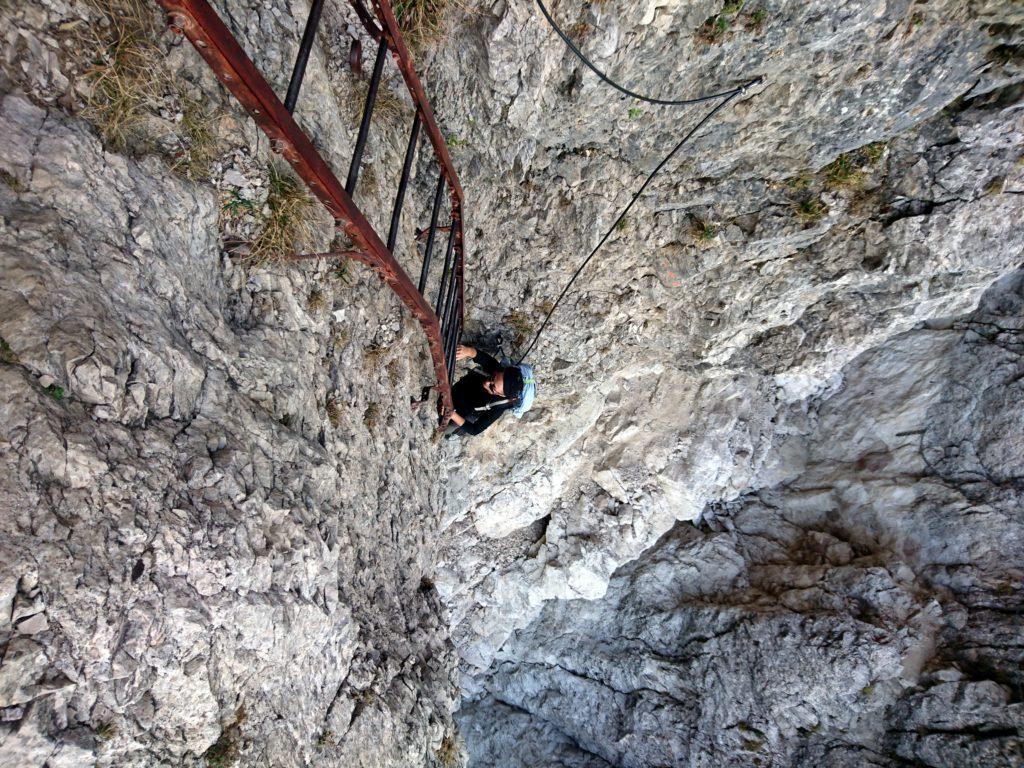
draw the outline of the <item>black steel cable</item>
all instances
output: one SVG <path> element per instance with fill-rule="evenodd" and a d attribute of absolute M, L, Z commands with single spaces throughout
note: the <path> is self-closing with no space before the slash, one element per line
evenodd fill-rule
<path fill-rule="evenodd" d="M 521 356 L 518 362 L 524 361 L 536 344 L 554 312 L 574 282 L 611 235 L 658 173 L 676 154 L 690 138 L 720 110 L 747 87 L 743 86 L 730 92 L 721 102 L 712 109 L 697 123 L 647 177 L 642 185 L 599 242 L 573 274 L 552 306 L 527 349 Z"/>
<path fill-rule="evenodd" d="M 719 93 L 687 100 L 664 100 L 651 98 L 632 91 L 616 83 L 599 70 L 572 42 L 555 22 L 541 0 L 535 0 L 548 22 L 577 57 L 605 82 L 626 95 L 650 103 L 663 105 L 680 106 L 721 98 L 721 102 L 708 112 L 677 144 L 647 177 L 644 182 L 599 242 L 573 274 L 552 306 L 527 349 L 519 358 L 518 363 L 523 362 L 535 346 L 561 301 L 580 274 L 608 239 L 658 173 L 678 152 L 695 133 L 734 98 L 759 82 L 764 78 L 758 77 L 738 87 Z"/>
<path fill-rule="evenodd" d="M 721 97 L 728 96 L 735 92 L 731 90 L 683 100 L 660 99 L 643 95 L 621 85 L 613 80 L 596 67 L 557 24 L 544 4 L 541 0 L 536 0 L 537 4 L 548 23 L 577 57 L 604 82 L 627 96 L 656 105 L 680 106 L 709 101 Z"/>

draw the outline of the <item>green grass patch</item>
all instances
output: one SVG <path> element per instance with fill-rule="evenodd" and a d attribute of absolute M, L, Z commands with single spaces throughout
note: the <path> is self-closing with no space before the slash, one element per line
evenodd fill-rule
<path fill-rule="evenodd" d="M 721 42 L 737 20 L 745 4 L 745 0 L 725 0 L 721 12 L 707 18 L 703 24 L 697 29 L 695 37 L 698 41 L 709 45 Z"/>
<path fill-rule="evenodd" d="M 318 738 L 317 742 L 317 746 L 321 748 L 329 746 L 334 746 L 336 743 L 336 735 L 329 729 L 322 732 Z"/>
<path fill-rule="evenodd" d="M 883 156 L 887 147 L 887 142 L 872 142 L 864 146 L 859 151 L 866 161 L 873 165 L 877 164 Z"/>
<path fill-rule="evenodd" d="M 827 215 L 829 209 L 827 205 L 818 197 L 810 195 L 801 199 L 794 204 L 794 210 L 797 216 L 806 226 L 822 219 Z"/>
<path fill-rule="evenodd" d="M 333 270 L 331 274 L 333 278 L 342 282 L 347 285 L 351 284 L 351 277 L 349 259 L 339 259 L 334 270 Z"/>
<path fill-rule="evenodd" d="M 863 180 L 863 174 L 858 168 L 853 154 L 848 153 L 840 156 L 824 169 L 824 175 L 827 186 L 834 189 L 846 189 L 858 187 Z"/>
<path fill-rule="evenodd" d="M 690 234 L 695 241 L 705 243 L 712 241 L 718 235 L 718 227 L 697 216 L 691 216 L 690 221 Z"/>
<path fill-rule="evenodd" d="M 10 364 L 17 364 L 19 361 L 17 354 L 12 350 L 7 341 L 0 337 L 0 362 Z"/>
<path fill-rule="evenodd" d="M 236 217 L 248 213 L 256 214 L 256 207 L 253 201 L 243 197 L 239 193 L 238 189 L 233 189 L 228 193 L 228 197 L 222 205 L 222 210 L 232 217 Z"/>
<path fill-rule="evenodd" d="M 253 263 L 262 264 L 299 252 L 313 240 L 316 205 L 302 182 L 289 170 L 276 162 L 269 166 L 267 206 L 268 210 L 261 229 L 251 245 L 249 257 Z"/>
<path fill-rule="evenodd" d="M 240 707 L 237 711 L 234 719 L 230 724 L 223 728 L 216 742 L 204 753 L 203 757 L 208 768 L 229 768 L 237 764 L 241 756 L 240 751 L 241 725 L 246 721 L 246 714 L 244 709 Z"/>

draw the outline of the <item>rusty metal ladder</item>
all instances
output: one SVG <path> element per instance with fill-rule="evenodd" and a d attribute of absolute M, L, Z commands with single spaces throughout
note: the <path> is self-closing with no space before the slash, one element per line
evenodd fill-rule
<path fill-rule="evenodd" d="M 369 35 L 377 42 L 377 52 L 356 142 L 344 187 L 292 116 L 320 20 L 324 0 L 313 0 L 286 96 L 283 103 L 206 0 L 156 0 L 168 13 L 169 28 L 187 37 L 221 81 L 269 137 L 272 149 L 285 158 L 355 244 L 355 249 L 332 255 L 359 260 L 374 269 L 418 319 L 427 337 L 437 382 L 439 414 L 443 425 L 452 411 L 451 381 L 454 374 L 455 355 L 463 325 L 464 287 L 463 190 L 388 0 L 371 0 L 372 13 L 361 0 L 349 0 Z M 382 240 L 353 200 L 381 77 L 389 52 L 400 71 L 416 108 L 386 242 Z M 418 285 L 414 284 L 393 255 L 406 192 L 418 146 L 421 127 L 425 131 L 439 168 L 426 244 Z M 448 235 L 438 292 L 433 307 L 425 294 L 437 234 L 446 231 Z M 447 190 L 450 203 L 450 225 L 439 226 L 441 204 Z"/>

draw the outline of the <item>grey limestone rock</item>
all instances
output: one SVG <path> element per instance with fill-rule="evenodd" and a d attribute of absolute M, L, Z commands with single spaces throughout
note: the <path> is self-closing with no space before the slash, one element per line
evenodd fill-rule
<path fill-rule="evenodd" d="M 147 115 L 150 146 L 105 145 L 81 109 L 89 97 L 89 64 L 75 36 L 100 20 L 102 2 L 0 3 L 0 338 L 0 764 L 27 767 L 205 765 L 483 766 L 1018 765 L 1021 746 L 1021 348 L 1023 7 L 1007 0 L 854 3 L 687 0 L 551 4 L 552 12 L 602 69 L 633 88 L 662 97 L 691 97 L 764 77 L 701 131 L 650 188 L 559 309 L 533 356 L 541 383 L 537 407 L 472 441 L 433 441 L 433 414 L 407 406 L 431 375 L 421 332 L 397 300 L 361 267 L 339 277 L 322 261 L 257 266 L 240 259 L 257 217 L 226 215 L 232 201 L 256 211 L 268 201 L 268 143 L 187 44 L 159 31 L 151 42 L 176 85 Z M 569 53 L 529 1 L 454 4 L 440 42 L 417 53 L 417 63 L 467 193 L 467 342 L 515 354 L 641 181 L 704 109 L 638 105 L 603 85 Z M 346 63 L 352 39 L 373 50 L 348 3 L 327 3 L 296 116 L 334 168 L 347 168 L 366 84 Z M 295 0 L 217 0 L 213 4 L 278 93 L 285 89 L 309 4 Z M 393 72 L 369 141 L 356 202 L 380 228 L 387 220 L 413 109 Z M 201 182 L 174 171 L 184 99 L 198 99 L 222 142 Z M 396 256 L 413 274 L 420 269 L 412 231 L 425 223 L 435 171 L 424 154 L 417 162 Z M 318 212 L 311 250 L 333 246 L 330 216 Z"/>
<path fill-rule="evenodd" d="M 1021 515 L 1021 399 L 1012 394 L 1021 375 L 1024 273 L 1016 273 L 988 293 L 980 309 L 947 329 L 910 331 L 857 358 L 844 369 L 841 392 L 808 403 L 804 431 L 787 439 L 799 445 L 784 481 L 707 510 L 700 526 L 680 522 L 651 549 L 616 573 L 602 599 L 553 602 L 504 645 L 484 677 L 481 694 L 460 713 L 475 765 L 522 765 L 530 749 L 518 737 L 527 721 L 579 747 L 565 765 L 592 765 L 597 757 L 613 765 L 837 765 L 1016 766 L 1024 759 L 1024 626 L 1020 621 L 1024 519 Z"/>

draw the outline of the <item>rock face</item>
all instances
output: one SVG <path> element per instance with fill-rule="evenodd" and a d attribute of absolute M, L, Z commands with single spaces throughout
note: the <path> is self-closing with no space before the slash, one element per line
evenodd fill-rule
<path fill-rule="evenodd" d="M 470 668 L 484 669 L 513 629 L 529 623 L 547 600 L 600 597 L 613 571 L 653 545 L 676 521 L 695 519 L 706 505 L 779 481 L 779 416 L 791 405 L 842 383 L 841 369 L 857 355 L 931 318 L 957 316 L 974 308 L 984 288 L 1021 263 L 1022 134 L 1019 61 L 996 51 L 1003 39 L 1019 39 L 1020 8 L 997 3 L 965 9 L 959 4 L 802 4 L 799 10 L 769 5 L 762 21 L 726 13 L 729 30 L 708 41 L 702 22 L 722 9 L 714 3 L 666 3 L 622 9 L 596 5 L 576 23 L 572 6 L 554 5 L 555 16 L 575 26 L 598 65 L 641 92 L 667 95 L 670 70 L 687 74 L 669 95 L 691 96 L 764 74 L 766 84 L 725 111 L 693 140 L 683 159 L 660 176 L 621 232 L 616 232 L 557 313 L 532 358 L 538 367 L 543 397 L 525 425 L 465 447 L 462 477 L 452 479 L 450 549 L 442 561 L 437 584 L 452 608 L 454 638 Z M 475 272 L 473 311 L 481 344 L 495 343 L 494 326 L 512 353 L 518 324 L 508 308 L 536 317 L 617 215 L 637 184 L 702 112 L 640 105 L 643 115 L 584 70 L 530 7 L 499 4 L 476 20 L 459 51 L 488 50 L 492 129 L 504 137 L 469 155 L 467 188 L 496 209 L 483 215 L 501 226 L 477 228 L 477 262 L 488 266 L 485 286 Z M 479 98 L 471 91 L 445 95 L 479 121 Z M 494 166 L 511 168 L 512 179 L 494 178 Z M 507 209 L 528 212 L 509 220 Z"/>
<path fill-rule="evenodd" d="M 842 392 L 785 414 L 790 435 L 777 450 L 787 458 L 783 481 L 723 505 L 708 506 L 700 525 L 678 523 L 656 546 L 616 574 L 602 599 L 553 602 L 501 649 L 486 678 L 484 695 L 461 711 L 474 765 L 838 765 L 1015 766 L 1024 758 L 1024 624 L 1020 621 L 1024 520 L 1021 505 L 1024 442 L 1020 391 L 1024 345 L 1024 273 L 1018 273 L 988 293 L 979 311 L 942 329 L 924 329 L 904 334 L 845 366 Z M 523 735 L 536 729 L 555 732 L 539 748 Z"/>
<path fill-rule="evenodd" d="M 455 678 L 437 593 L 421 581 L 435 528 L 439 468 L 430 448 L 430 419 L 392 402 L 390 378 L 365 375 L 361 348 L 337 343 L 332 315 L 307 309 L 305 298 L 317 274 L 264 271 L 251 277 L 218 257 L 213 195 L 177 181 L 155 161 L 141 164 L 105 153 L 84 127 L 11 94 L 0 104 L 0 132 L 20 193 L 3 188 L 3 335 L 19 362 L 2 366 L 3 517 L 1 630 L 6 642 L 0 676 L 3 754 L 18 756 L 18 765 L 191 764 L 239 724 L 238 749 L 251 739 L 278 764 L 303 765 L 324 748 L 343 764 L 398 764 L 428 754 L 448 717 Z M 343 387 L 351 393 L 334 426 L 324 411 L 325 392 Z M 365 344 L 385 318 L 371 314 L 360 331 Z M 384 403 L 376 426 L 363 416 L 374 396 Z M 410 362 L 392 353 L 405 377 Z M 374 435 L 384 430 L 402 435 L 386 441 Z M 380 296 L 367 281 L 358 293 Z M 376 311 L 398 318 L 395 306 Z M 320 360 L 341 354 L 334 366 Z"/>
<path fill-rule="evenodd" d="M 373 275 L 312 262 L 256 266 L 238 259 L 268 199 L 268 146 L 187 44 L 153 31 L 154 70 L 174 79 L 146 108 L 147 141 L 128 148 L 100 138 L 87 110 L 94 52 L 79 45 L 81 30 L 101 29 L 106 0 L 0 3 L 5 45 L 0 71 L 0 766 L 268 765 L 431 766 L 461 762 L 451 710 L 457 708 L 472 765 L 1015 765 L 1021 762 L 1020 382 L 1024 111 L 1021 107 L 1022 5 L 1011 2 L 742 3 L 680 2 L 553 4 L 551 10 L 601 67 L 635 89 L 666 97 L 698 96 L 762 75 L 765 81 L 718 115 L 657 180 L 563 304 L 532 357 L 541 379 L 535 410 L 472 441 L 432 442 L 433 414 L 406 405 L 431 374 L 418 328 Z M 422 73 L 467 191 L 469 343 L 522 350 L 567 277 L 702 108 L 657 108 L 624 100 L 579 65 L 530 4 L 496 1 L 450 12 L 447 37 L 422 56 Z M 357 19 L 345 3 L 329 3 L 296 115 L 336 168 L 347 168 L 365 84 L 346 65 Z M 214 4 L 279 92 L 283 92 L 308 7 L 304 2 L 219 0 Z M 412 111 L 390 80 L 356 200 L 373 222 L 386 222 Z M 397 255 L 418 271 L 412 232 L 429 206 L 431 168 L 419 163 Z M 181 171 L 190 103 L 219 142 L 202 174 Z M 310 250 L 330 247 L 330 219 L 314 214 Z"/>
<path fill-rule="evenodd" d="M 451 728 L 457 688 L 455 661 L 440 601 L 429 581 L 441 485 L 431 414 L 409 410 L 407 395 L 421 384 L 424 348 L 416 326 L 374 276 L 354 271 L 344 282 L 327 267 L 247 266 L 223 256 L 217 236 L 222 200 L 213 186 L 188 183 L 152 155 L 140 159 L 105 150 L 86 121 L 65 114 L 23 83 L 5 81 L 0 108 L 0 274 L 0 330 L 5 350 L 0 372 L 0 498 L 0 765 L 9 766 L 319 764 L 380 766 L 429 764 Z M 21 10 L 14 22 L 55 28 L 77 12 L 60 5 Z M 320 99 L 315 81 L 305 96 Z"/>

